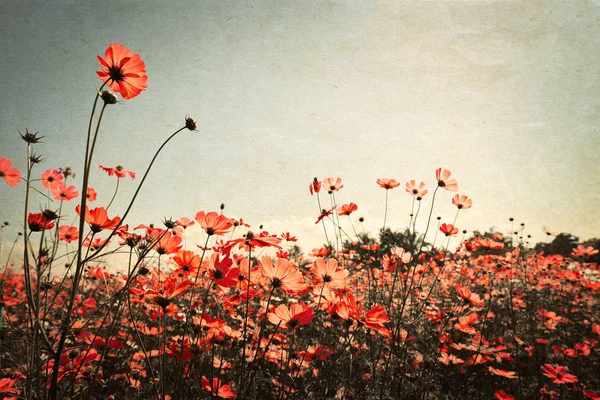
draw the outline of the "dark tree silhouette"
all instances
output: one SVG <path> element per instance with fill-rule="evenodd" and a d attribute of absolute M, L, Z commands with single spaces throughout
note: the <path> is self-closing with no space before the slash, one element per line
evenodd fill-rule
<path fill-rule="evenodd" d="M 579 238 L 575 236 L 568 233 L 559 233 L 552 242 L 546 243 L 537 243 L 533 250 L 540 252 L 544 252 L 544 254 L 558 254 L 567 257 L 569 257 L 572 251 L 579 243 Z"/>

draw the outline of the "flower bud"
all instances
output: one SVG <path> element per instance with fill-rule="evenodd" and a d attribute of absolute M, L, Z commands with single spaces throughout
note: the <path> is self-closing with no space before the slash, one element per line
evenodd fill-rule
<path fill-rule="evenodd" d="M 163 223 L 167 229 L 172 229 L 176 227 L 177 226 L 176 222 L 173 221 L 172 218 L 166 219 L 165 217 L 165 219 L 163 222 Z"/>
<path fill-rule="evenodd" d="M 29 158 L 30 162 L 33 164 L 41 163 L 41 162 L 45 160 L 39 155 L 36 155 L 34 152 Z"/>
<path fill-rule="evenodd" d="M 118 101 L 118 99 L 115 94 L 108 90 L 104 90 L 101 94 L 101 98 L 102 98 L 105 104 L 116 104 Z"/>
<path fill-rule="evenodd" d="M 57 212 L 49 209 L 47 209 L 42 212 L 42 213 L 45 218 L 50 221 L 54 220 L 58 218 L 58 216 Z"/>
<path fill-rule="evenodd" d="M 190 117 L 186 117 L 185 122 L 185 127 L 191 131 L 195 131 L 197 128 L 196 122 Z"/>

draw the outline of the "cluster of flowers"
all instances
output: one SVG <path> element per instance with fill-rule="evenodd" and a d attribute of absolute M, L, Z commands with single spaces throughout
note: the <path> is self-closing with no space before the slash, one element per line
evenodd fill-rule
<path fill-rule="evenodd" d="M 600 399 L 600 379 L 595 370 L 600 360 L 599 265 L 585 261 L 599 250 L 579 245 L 570 257 L 532 253 L 498 233 L 461 240 L 455 251 L 448 251 L 450 238 L 458 233 L 455 223 L 459 212 L 473 206 L 469 197 L 456 194 L 451 201 L 458 208 L 452 224 L 439 224 L 438 228 L 449 240 L 442 252 L 414 230 L 421 200 L 429 193 L 424 182 L 410 181 L 404 186 L 413 199 L 409 227 L 401 244 L 384 227 L 378 241 L 363 232 L 350 237 L 341 227 L 339 215 L 350 217 L 359 207 L 353 203 L 337 206 L 336 197 L 344 186 L 340 177 L 310 182 L 310 193 L 317 196 L 319 211 L 317 223 L 334 225 L 334 242 L 326 236 L 327 245 L 303 256 L 294 243 L 298 240 L 289 232 L 274 235 L 260 228 L 254 233 L 242 219 L 227 218 L 222 212 L 198 211 L 193 218 L 165 219 L 163 227 L 142 224 L 132 228 L 124 222 L 132 202 L 125 213 L 109 216 L 110 205 L 90 207 L 98 195 L 88 184 L 88 151 L 82 188 L 67 183 L 74 175 L 69 169 L 48 169 L 41 174 L 41 189 L 35 187 L 31 171 L 40 160 L 31 156 L 25 179 L 9 160 L 0 157 L 0 177 L 12 188 L 24 180 L 27 190 L 59 201 L 59 208 L 31 214 L 25 205 L 24 263 L 5 270 L 0 276 L 1 344 L 2 348 L 0 394 L 4 398 L 115 398 L 182 399 L 186 398 L 291 399 L 364 399 L 409 398 L 576 398 Z M 146 86 L 145 67 L 140 58 L 121 45 L 112 44 L 105 53 L 98 76 L 125 99 L 136 97 Z M 439 168 L 431 208 L 439 188 L 455 193 L 459 186 L 449 171 Z M 110 177 L 136 179 L 136 174 L 121 167 L 101 167 Z M 61 223 L 70 209 L 79 215 L 80 226 Z M 395 179 L 378 179 L 381 188 L 388 191 L 401 186 Z M 331 209 L 322 209 L 319 196 L 323 189 L 331 196 Z M 121 251 L 126 257 L 116 265 L 107 265 L 107 257 Z M 191 229 L 200 230 L 204 240 L 192 244 Z M 36 134 L 24 134 L 28 146 L 40 141 Z M 188 118 L 183 129 L 196 130 L 195 122 Z M 97 95 L 111 105 L 110 92 Z M 81 201 L 74 207 L 68 202 L 79 197 Z"/>

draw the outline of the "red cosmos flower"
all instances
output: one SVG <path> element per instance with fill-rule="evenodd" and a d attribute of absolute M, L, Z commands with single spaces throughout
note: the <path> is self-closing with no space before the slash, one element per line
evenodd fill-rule
<path fill-rule="evenodd" d="M 323 248 L 313 249 L 310 254 L 310 256 L 317 257 L 325 257 L 330 254 L 331 250 L 330 248 L 325 247 Z"/>
<path fill-rule="evenodd" d="M 396 188 L 396 187 L 400 186 L 400 182 L 399 184 L 395 179 L 384 178 L 382 179 L 377 179 L 377 184 L 381 187 L 387 190 Z"/>
<path fill-rule="evenodd" d="M 185 277 L 186 277 L 192 273 L 197 273 L 200 267 L 200 257 L 192 251 L 186 250 L 181 250 L 173 257 L 173 261 L 179 266 L 173 273 L 178 275 L 180 274 Z"/>
<path fill-rule="evenodd" d="M 222 288 L 232 287 L 237 285 L 240 273 L 240 269 L 233 262 L 231 258 L 227 257 L 220 258 L 218 253 L 214 253 L 204 261 L 203 266 L 207 271 L 209 276 L 212 281 Z"/>
<path fill-rule="evenodd" d="M 111 176 L 115 175 L 119 178 L 123 178 L 128 175 L 132 178 L 130 179 L 135 179 L 136 175 L 135 172 L 131 171 L 124 170 L 124 169 L 121 165 L 117 165 L 115 168 L 111 168 L 103 166 L 104 165 L 99 165 L 99 169 L 100 168 L 106 172 L 107 172 L 109 176 Z"/>
<path fill-rule="evenodd" d="M 51 190 L 54 186 L 64 182 L 64 177 L 60 170 L 56 170 L 48 169 L 42 173 L 41 178 L 41 182 L 44 187 Z"/>
<path fill-rule="evenodd" d="M 20 171 L 16 168 L 11 168 L 12 164 L 11 160 L 1 157 L 0 158 L 0 178 L 3 178 L 8 185 L 13 187 L 17 186 L 21 179 L 21 175 Z"/>
<path fill-rule="evenodd" d="M 145 296 L 150 299 L 154 299 L 157 304 L 164 309 L 171 303 L 173 299 L 185 293 L 194 283 L 189 280 L 185 280 L 177 284 L 177 278 L 173 277 L 170 277 L 164 280 L 158 290 L 152 289 L 146 290 Z"/>
<path fill-rule="evenodd" d="M 97 237 L 97 238 L 93 239 L 93 241 L 90 240 L 90 237 L 87 237 L 84 241 L 82 245 L 84 246 L 82 247 L 89 247 L 94 251 L 99 249 L 104 246 L 109 244 L 111 242 Z"/>
<path fill-rule="evenodd" d="M 99 56 L 97 58 L 103 71 L 96 71 L 99 78 L 103 81 L 107 81 L 108 86 L 114 91 L 120 93 L 124 99 L 130 99 L 135 97 L 141 93 L 141 91 L 147 88 L 147 78 L 145 64 L 138 54 L 134 54 L 123 45 L 112 43 L 106 50 L 104 59 Z"/>
<path fill-rule="evenodd" d="M 457 206 L 458 209 L 466 209 L 471 208 L 472 204 L 472 200 L 470 199 L 465 195 L 460 195 L 456 194 L 453 198 L 452 200 L 452 204 L 456 206 Z"/>
<path fill-rule="evenodd" d="M 571 256 L 574 257 L 582 257 L 591 256 L 599 253 L 599 250 L 595 249 L 591 246 L 586 247 L 582 245 L 579 245 L 572 251 Z"/>
<path fill-rule="evenodd" d="M 103 270 L 100 266 L 94 267 L 95 266 L 90 266 L 89 270 L 87 272 L 87 277 L 93 279 L 106 279 L 110 277 L 110 273 L 107 272 Z"/>
<path fill-rule="evenodd" d="M 469 288 L 459 284 L 455 288 L 457 293 L 460 297 L 466 301 L 467 301 L 476 306 L 481 307 L 485 304 L 478 294 L 472 293 L 470 289 Z"/>
<path fill-rule="evenodd" d="M 382 261 L 383 266 L 389 271 L 395 271 L 398 265 L 408 264 L 414 259 L 411 253 L 406 251 L 400 247 L 390 247 L 390 255 L 384 254 Z"/>
<path fill-rule="evenodd" d="M 296 265 L 283 258 L 278 258 L 274 267 L 271 258 L 267 256 L 264 256 L 258 260 L 261 272 L 268 282 L 271 289 L 280 289 L 286 293 L 295 294 L 303 292 L 308 288 L 304 281 L 303 276 Z"/>
<path fill-rule="evenodd" d="M 588 398 L 592 400 L 600 400 L 600 395 L 592 391 L 585 389 L 584 388 L 583 393 L 587 398 Z"/>
<path fill-rule="evenodd" d="M 508 371 L 500 369 L 497 369 L 490 366 L 488 369 L 490 372 L 496 375 L 504 377 L 510 379 L 517 379 L 518 377 L 514 371 Z"/>
<path fill-rule="evenodd" d="M 280 250 L 276 252 L 276 257 L 280 258 L 284 258 L 289 260 L 290 257 L 290 253 L 286 251 Z"/>
<path fill-rule="evenodd" d="M 181 246 L 182 238 L 179 236 L 175 235 L 170 231 L 165 233 L 165 234 L 159 241 L 154 248 L 158 254 L 162 255 L 163 254 L 170 254 L 178 252 L 181 249 L 182 245 Z"/>
<path fill-rule="evenodd" d="M 91 202 L 96 201 L 97 197 L 97 193 L 95 189 L 91 188 L 87 188 L 86 194 L 87 200 L 87 202 Z"/>
<path fill-rule="evenodd" d="M 580 355 L 586 356 L 590 354 L 591 353 L 591 349 L 590 348 L 587 344 L 583 343 L 578 343 L 574 344 L 575 351 L 576 349 L 579 356 Z"/>
<path fill-rule="evenodd" d="M 77 227 L 73 226 L 62 225 L 59 228 L 58 236 L 59 240 L 64 241 L 67 243 L 71 243 L 72 241 L 77 240 L 79 236 L 78 229 Z"/>
<path fill-rule="evenodd" d="M 309 184 L 309 190 L 312 197 L 313 193 L 319 193 L 321 189 L 321 184 L 315 176 L 314 181 Z"/>
<path fill-rule="evenodd" d="M 80 368 L 97 360 L 100 359 L 100 354 L 93 348 L 88 351 L 90 352 L 84 351 L 74 359 L 71 359 L 67 354 L 63 354 L 60 363 L 58 378 L 58 383 L 65 377 L 77 373 L 77 379 L 83 377 L 88 373 L 86 368 Z M 42 368 L 45 370 L 52 370 L 55 361 L 52 359 Z M 49 381 L 46 388 L 50 388 L 51 381 Z"/>
<path fill-rule="evenodd" d="M 282 239 L 283 239 L 289 242 L 297 242 L 297 238 L 294 236 L 290 236 L 292 235 L 288 232 L 286 232 L 281 234 Z"/>
<path fill-rule="evenodd" d="M 366 312 L 363 318 L 360 322 L 381 334 L 383 337 L 391 338 L 391 335 L 388 329 L 382 325 L 390 320 L 385 313 L 384 306 L 378 305 Z"/>
<path fill-rule="evenodd" d="M 192 220 L 186 217 L 182 217 L 177 220 L 177 224 L 185 229 L 187 229 L 187 227 L 189 227 L 195 224 L 195 221 Z"/>
<path fill-rule="evenodd" d="M 506 393 L 502 390 L 497 390 L 494 394 L 495 398 L 498 400 L 515 400 L 515 397 Z"/>
<path fill-rule="evenodd" d="M 315 223 L 316 224 L 317 224 L 324 218 L 330 216 L 333 212 L 333 211 L 336 207 L 335 205 L 332 209 L 328 210 L 322 210 L 322 211 L 321 215 L 320 215 Z"/>
<path fill-rule="evenodd" d="M 458 232 L 458 228 L 451 224 L 445 224 L 445 223 L 440 226 L 439 230 L 447 236 L 453 236 L 457 234 Z"/>
<path fill-rule="evenodd" d="M 315 346 L 308 346 L 306 352 L 302 351 L 298 353 L 298 357 L 302 359 L 302 357 L 307 364 L 316 360 L 323 360 L 333 354 L 333 350 L 320 344 Z"/>
<path fill-rule="evenodd" d="M 458 189 L 458 185 L 455 179 L 450 179 L 451 173 L 450 171 L 440 168 L 436 169 L 436 178 L 438 182 L 438 186 L 455 193 Z"/>
<path fill-rule="evenodd" d="M 452 354 L 448 354 L 447 352 L 443 351 L 442 350 L 441 356 L 437 359 L 441 362 L 446 365 L 457 364 L 463 364 L 464 360 L 461 359 Z"/>
<path fill-rule="evenodd" d="M 49 220 L 41 213 L 30 213 L 28 216 L 28 224 L 30 231 L 35 232 L 39 232 L 43 230 L 47 230 L 52 229 L 55 225 L 54 221 Z"/>
<path fill-rule="evenodd" d="M 339 210 L 340 210 L 339 213 L 341 215 L 348 215 L 348 216 L 352 213 L 358 209 L 356 208 L 358 208 L 356 204 L 351 202 L 352 203 L 342 205 Z"/>
<path fill-rule="evenodd" d="M 8 393 L 13 394 L 18 394 L 18 391 L 13 386 L 16 382 L 23 378 L 21 375 L 20 375 L 12 379 L 10 378 L 4 378 L 0 379 L 0 394 L 4 394 Z M 13 399 L 17 399 L 17 397 L 12 397 Z"/>
<path fill-rule="evenodd" d="M 205 390 L 209 391 L 213 397 L 228 398 L 234 398 L 238 395 L 230 389 L 232 388 L 227 384 L 223 385 L 219 378 L 213 378 L 212 386 L 206 377 L 202 375 L 202 384 Z"/>
<path fill-rule="evenodd" d="M 193 320 L 194 324 L 203 328 L 207 328 L 209 330 L 217 330 L 217 331 L 226 325 L 226 321 L 215 317 L 211 317 L 209 314 L 205 313 L 200 317 L 193 316 Z"/>
<path fill-rule="evenodd" d="M 365 313 L 363 312 L 362 303 L 357 303 L 353 295 L 349 293 L 349 295 L 341 297 L 340 301 L 334 307 L 333 311 L 341 318 L 347 320 L 349 319 L 354 320 L 376 331 L 386 338 L 390 338 L 391 334 L 388 329 L 383 326 L 383 324 L 388 322 L 389 318 L 385 314 L 384 306 L 378 305 Z"/>
<path fill-rule="evenodd" d="M 495 241 L 490 239 L 476 237 L 474 240 L 475 244 L 479 247 L 498 250 L 503 248 L 504 247 L 504 243 Z"/>
<path fill-rule="evenodd" d="M 313 309 L 309 306 L 302 303 L 292 303 L 289 309 L 285 304 L 280 305 L 271 312 L 270 311 L 267 317 L 270 322 L 276 325 L 281 324 L 281 328 L 289 328 L 294 329 L 302 325 L 308 325 L 313 320 L 314 316 Z"/>
<path fill-rule="evenodd" d="M 314 284 L 317 286 L 322 283 L 333 289 L 338 289 L 346 287 L 346 279 L 350 272 L 346 269 L 339 270 L 337 260 L 330 258 L 326 260 L 320 257 L 315 260 L 310 272 L 314 275 Z"/>
<path fill-rule="evenodd" d="M 92 310 L 96 309 L 97 304 L 94 298 L 88 297 L 84 301 L 80 295 L 76 295 L 75 300 L 75 305 L 72 311 L 73 315 L 77 315 L 84 316 L 88 314 Z"/>
<path fill-rule="evenodd" d="M 499 233 L 495 232 L 497 233 L 492 233 L 492 238 L 495 240 L 499 240 L 499 241 L 503 240 L 503 235 L 500 233 Z"/>
<path fill-rule="evenodd" d="M 233 224 L 230 219 L 216 212 L 209 212 L 208 214 L 203 211 L 201 211 L 196 214 L 195 219 L 201 226 L 209 236 L 212 235 L 223 235 L 228 232 L 227 230 L 232 227 Z"/>
<path fill-rule="evenodd" d="M 324 179 L 322 182 L 322 186 L 327 189 L 329 194 L 333 193 L 334 191 L 338 191 L 342 189 L 344 185 L 342 183 L 342 179 L 338 177 L 334 180 L 333 176 L 328 178 Z"/>
<path fill-rule="evenodd" d="M 77 197 L 79 193 L 76 190 L 75 186 L 66 186 L 65 182 L 61 182 L 51 187 L 52 193 L 56 200 L 60 200 L 69 201 Z"/>
<path fill-rule="evenodd" d="M 562 384 L 572 383 L 576 383 L 578 380 L 576 376 L 571 374 L 566 373 L 567 369 L 566 367 L 562 366 L 548 364 L 544 364 L 541 368 L 543 372 L 543 375 L 553 380 L 553 383 Z"/>
<path fill-rule="evenodd" d="M 119 225 L 121 217 L 117 216 L 112 219 L 109 219 L 106 209 L 102 207 L 92 209 L 90 210 L 86 205 L 85 216 L 85 220 L 90 226 L 91 232 L 97 233 L 105 229 L 113 229 Z M 76 211 L 79 216 L 80 214 L 80 205 L 76 205 Z"/>
<path fill-rule="evenodd" d="M 426 183 L 422 182 L 417 186 L 415 180 L 410 180 L 412 181 L 407 182 L 405 188 L 406 186 L 406 192 L 407 192 L 417 197 L 417 200 L 421 200 L 427 193 L 429 191 L 425 189 L 425 184 Z"/>
<path fill-rule="evenodd" d="M 236 239 L 231 240 L 224 244 L 222 250 L 223 254 L 229 255 L 232 249 L 237 246 L 238 248 L 243 249 L 247 251 L 251 248 L 260 247 L 274 247 L 278 249 L 282 249 L 279 243 L 283 240 L 274 236 L 270 236 L 265 232 L 261 232 L 257 237 L 252 231 L 248 231 L 244 237 Z"/>

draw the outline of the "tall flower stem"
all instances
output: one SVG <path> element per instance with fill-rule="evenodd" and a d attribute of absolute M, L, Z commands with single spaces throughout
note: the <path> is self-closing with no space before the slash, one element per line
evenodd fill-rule
<path fill-rule="evenodd" d="M 95 112 L 98 99 L 100 96 L 100 91 L 98 91 L 95 98 L 89 124 L 88 131 L 84 167 L 84 172 L 80 206 L 78 248 L 76 269 L 73 280 L 68 307 L 62 322 L 60 338 L 55 357 L 50 388 L 48 396 L 49 400 L 56 400 L 58 393 L 57 387 L 60 362 L 64 348 L 66 338 L 70 324 L 71 314 L 74 304 L 79 282 L 85 261 L 82 259 L 83 237 L 83 232 L 85 223 L 87 196 L 87 191 L 89 176 L 89 166 L 91 162 L 93 154 L 93 149 L 95 145 L 102 119 L 106 103 L 104 105 L 97 123 L 92 144 L 90 147 L 91 132 L 93 117 Z"/>
<path fill-rule="evenodd" d="M 458 208 L 453 221 L 452 225 L 455 226 L 458 215 L 461 209 L 459 208 Z"/>
<path fill-rule="evenodd" d="M 409 231 L 410 233 L 410 228 L 413 222 L 414 213 L 413 215 L 414 209 L 415 200 L 416 196 L 414 194 L 412 197 L 412 203 L 411 207 L 410 218 L 408 228 L 409 226 Z"/>
<path fill-rule="evenodd" d="M 265 317 L 261 324 L 258 337 L 258 343 L 257 348 L 251 365 L 255 365 L 257 358 L 259 354 L 260 344 L 262 340 L 262 336 L 264 329 L 266 325 L 267 315 L 269 311 L 270 301 L 271 303 L 272 296 L 276 288 L 277 287 L 273 287 L 269 293 L 266 305 L 265 312 Z M 245 387 L 239 387 L 239 395 L 244 395 L 246 387 L 251 387 L 254 377 L 255 377 L 258 366 L 252 371 L 252 372 L 248 381 Z M 264 349 L 264 353 L 268 352 L 268 347 Z M 277 327 L 279 327 L 280 321 Z"/>
<path fill-rule="evenodd" d="M 438 219 L 438 221 L 432 244 L 432 248 L 435 248 L 435 245 L 437 238 L 440 226 L 440 219 Z"/>
<path fill-rule="evenodd" d="M 437 186 L 435 190 L 432 198 L 432 202 L 429 214 L 425 232 L 419 248 L 419 250 L 417 254 L 421 253 L 422 248 L 423 248 L 428 231 L 435 202 L 435 197 L 440 186 Z"/>
<path fill-rule="evenodd" d="M 114 193 L 108 205 L 106 206 L 106 210 L 108 210 L 112 204 L 116 196 L 119 186 L 120 178 L 117 177 L 116 185 Z"/>
<path fill-rule="evenodd" d="M 242 339 L 242 366 L 241 370 L 239 388 L 243 388 L 244 382 L 244 378 L 246 363 L 246 352 L 247 334 L 247 330 L 249 311 L 250 294 L 251 276 L 251 272 L 252 262 L 251 253 L 252 247 L 248 244 L 248 261 L 247 288 L 247 292 L 246 305 L 244 315 L 244 323 Z"/>
<path fill-rule="evenodd" d="M 331 246 L 327 233 L 327 230 L 325 225 L 325 221 L 322 219 L 321 221 L 323 228 L 327 244 L 329 245 L 327 246 Z M 316 194 L 318 203 L 319 211 L 320 214 L 322 212 L 322 208 L 320 200 L 319 193 L 317 192 Z"/>
<path fill-rule="evenodd" d="M 35 330 L 34 315 L 38 316 L 38 312 L 35 308 L 29 262 L 28 233 L 28 208 L 30 192 L 31 163 L 30 159 L 31 153 L 31 144 L 27 143 L 27 167 L 26 190 L 24 206 L 24 221 L 23 225 L 24 233 L 24 253 L 23 257 L 24 263 L 25 288 L 28 302 L 29 320 L 32 330 Z M 27 374 L 26 389 L 26 393 L 30 393 L 32 384 L 32 374 Z M 40 377 L 37 368 L 33 365 L 34 361 L 33 358 L 29 367 L 35 371 L 33 378 L 38 382 Z"/>
<path fill-rule="evenodd" d="M 122 225 L 125 219 L 131 210 L 136 199 L 151 169 L 159 154 L 169 141 L 182 131 L 188 127 L 184 126 L 176 131 L 170 136 L 166 139 L 156 152 L 149 165 L 146 170 L 145 174 L 140 182 L 136 191 L 129 204 L 120 221 L 107 238 L 97 250 L 92 254 L 88 257 L 87 257 L 82 261 L 86 262 L 93 258 L 101 252 Z"/>
<path fill-rule="evenodd" d="M 353 223 L 351 218 L 349 214 L 348 216 L 349 221 L 350 219 L 351 226 L 355 235 L 356 239 L 358 240 L 360 239 L 358 234 Z"/>
<path fill-rule="evenodd" d="M 388 195 L 389 189 L 386 189 L 385 202 L 385 208 L 384 217 L 383 228 L 381 229 L 385 230 L 386 226 L 387 217 L 388 207 Z"/>
<path fill-rule="evenodd" d="M 309 343 L 307 343 L 306 347 L 304 350 L 304 352 L 299 364 L 298 365 L 298 369 L 295 374 L 293 379 L 295 380 L 297 378 L 299 374 L 305 359 L 306 354 L 308 351 Z M 322 288 L 321 288 L 318 301 L 315 310 L 318 311 L 320 310 L 320 306 L 324 289 L 326 282 L 323 282 Z M 324 330 L 320 330 L 319 340 L 317 340 L 317 343 L 320 343 L 320 338 L 322 338 Z"/>
<path fill-rule="evenodd" d="M 194 286 L 191 287 L 190 291 L 190 295 L 188 299 L 188 310 L 187 308 L 180 349 L 181 354 L 183 355 L 184 351 L 185 341 L 191 318 L 192 305 L 195 292 L 196 284 L 199 278 L 200 268 L 196 272 L 194 280 Z M 191 359 L 186 363 L 182 355 L 182 367 L 181 373 L 178 376 L 177 381 L 179 384 L 179 377 L 183 377 L 184 381 L 192 374 L 196 352 L 194 352 Z M 211 281 L 206 287 L 205 292 L 202 298 L 202 309 L 200 315 L 201 320 L 206 311 L 206 307 L 208 302 L 208 298 L 213 281 Z M 200 267 L 203 263 L 209 241 L 212 235 L 207 235 L 206 241 L 205 241 L 199 263 Z M 186 385 L 177 385 L 183 389 L 184 389 Z M 200 335 L 202 335 L 204 331 L 200 330 Z"/>

